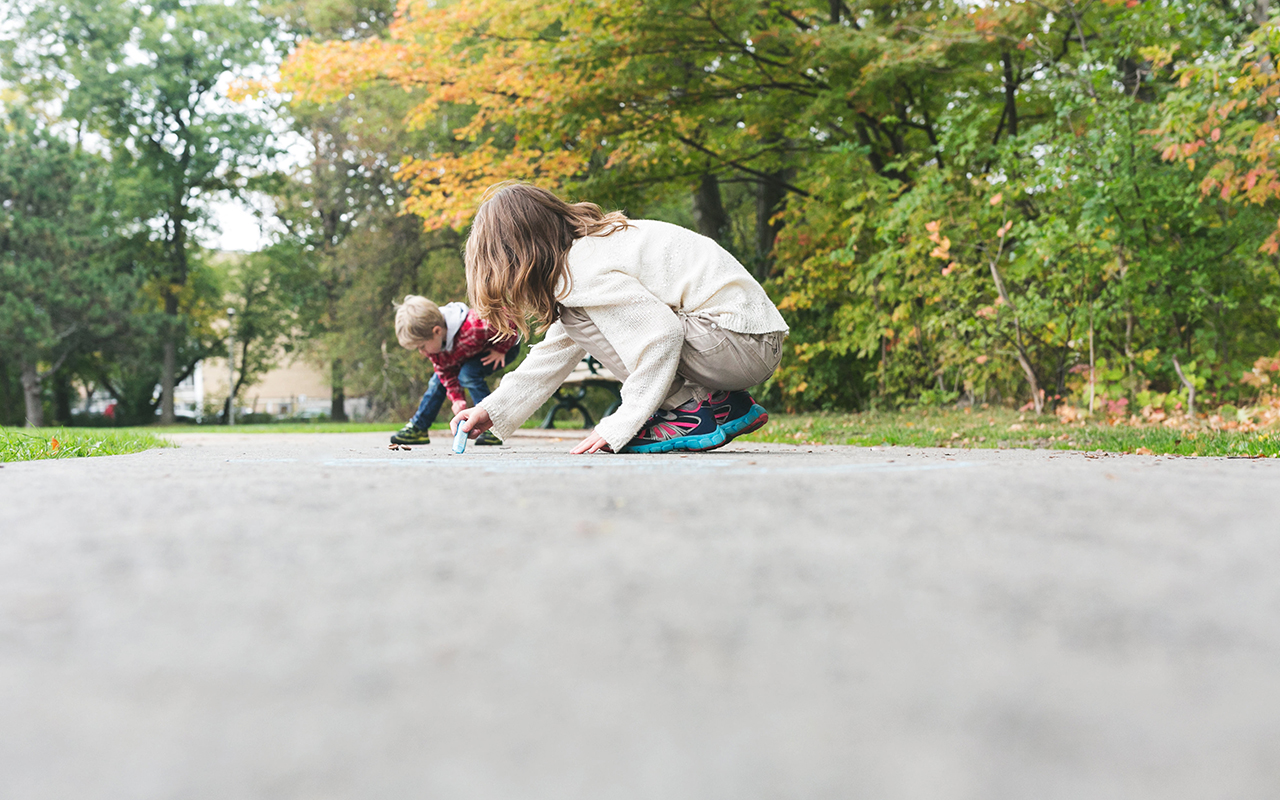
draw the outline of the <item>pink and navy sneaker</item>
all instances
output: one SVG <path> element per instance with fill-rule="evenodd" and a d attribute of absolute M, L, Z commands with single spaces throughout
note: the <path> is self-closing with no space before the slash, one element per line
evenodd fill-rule
<path fill-rule="evenodd" d="M 745 391 L 714 392 L 709 396 L 707 404 L 711 406 L 718 425 L 726 436 L 726 443 L 736 437 L 757 430 L 768 422 L 768 412 L 761 406 Z"/>
<path fill-rule="evenodd" d="M 654 413 L 635 436 L 621 449 L 621 453 L 656 453 L 676 451 L 699 451 L 710 450 L 722 445 L 727 441 L 725 433 L 718 424 L 709 403 L 703 402 L 692 410 L 660 410 Z"/>

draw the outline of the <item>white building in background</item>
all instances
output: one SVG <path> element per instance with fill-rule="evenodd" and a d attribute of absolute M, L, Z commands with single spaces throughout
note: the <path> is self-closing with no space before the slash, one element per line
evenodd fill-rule
<path fill-rule="evenodd" d="M 286 363 L 264 375 L 260 381 L 240 393 L 236 407 L 238 416 L 249 413 L 258 413 L 282 417 L 317 417 L 330 414 L 332 393 L 326 375 L 304 361 Z M 220 416 L 227 395 L 228 379 L 226 359 L 211 358 L 197 363 L 189 376 L 175 386 L 175 412 L 176 416 L 202 421 Z M 78 408 L 85 413 L 104 414 L 116 403 L 108 392 L 98 388 L 90 398 L 81 397 Z M 348 418 L 354 421 L 366 418 L 368 411 L 368 400 L 363 397 L 345 397 L 344 406 Z M 160 388 L 157 383 L 153 399 L 159 399 Z"/>
<path fill-rule="evenodd" d="M 332 394 L 327 375 L 308 363 L 298 360 L 285 362 L 267 373 L 251 387 L 241 390 L 236 403 L 237 415 L 256 413 L 285 417 L 314 417 L 330 414 Z M 198 363 L 190 378 L 175 389 L 175 413 L 199 419 L 194 409 L 200 408 L 203 414 L 220 415 L 228 390 L 228 373 L 226 359 L 211 358 Z M 368 415 L 368 403 L 365 397 L 345 397 L 344 410 L 350 420 L 362 420 Z"/>
<path fill-rule="evenodd" d="M 197 362 L 191 375 L 175 386 L 174 395 L 175 415 L 182 417 L 188 417 L 199 421 L 203 418 L 204 400 L 204 362 Z"/>

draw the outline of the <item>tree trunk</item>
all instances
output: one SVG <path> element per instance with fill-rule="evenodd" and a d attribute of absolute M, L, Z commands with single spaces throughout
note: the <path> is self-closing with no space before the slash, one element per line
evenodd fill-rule
<path fill-rule="evenodd" d="M 15 420 L 19 419 L 16 408 L 17 404 L 17 396 L 21 392 L 15 392 L 14 388 L 20 388 L 20 383 L 15 384 L 10 361 L 0 356 L 0 425 L 8 424 L 9 420 Z"/>
<path fill-rule="evenodd" d="M 54 423 L 60 425 L 69 426 L 72 420 L 71 403 L 72 387 L 66 371 L 61 369 L 53 375 Z"/>
<path fill-rule="evenodd" d="M 1089 334 L 1089 404 L 1088 409 L 1091 416 L 1094 412 L 1095 400 L 1095 385 L 1096 379 L 1094 337 L 1094 331 L 1092 319 L 1090 323 Z"/>
<path fill-rule="evenodd" d="M 165 297 L 165 314 L 167 318 L 165 326 L 161 380 L 161 425 L 173 425 L 176 420 L 174 409 L 174 397 L 176 366 L 176 345 L 178 322 L 178 299 L 170 290 Z"/>
<path fill-rule="evenodd" d="M 337 422 L 347 422 L 348 418 L 345 411 L 344 366 L 342 359 L 333 359 L 331 367 L 331 420 Z"/>
<path fill-rule="evenodd" d="M 1036 374 L 1024 349 L 1019 346 L 1016 350 L 1018 361 L 1028 381 L 1032 396 L 1032 404 L 1036 415 L 1042 414 L 1044 406 L 1044 392 L 1040 388 Z"/>
<path fill-rule="evenodd" d="M 998 144 L 1002 135 L 1007 129 L 1009 137 L 1016 137 L 1018 133 L 1018 122 L 1016 98 L 1017 84 L 1012 63 L 1012 57 L 1009 51 L 1003 51 L 1001 57 L 1003 68 L 1003 82 L 1005 98 L 1002 114 L 993 139 L 993 144 Z"/>
<path fill-rule="evenodd" d="M 1255 23 L 1259 26 L 1266 24 L 1269 19 L 1269 0 L 1258 0 L 1254 5 L 1252 16 Z"/>
<path fill-rule="evenodd" d="M 730 226 L 728 217 L 723 206 L 722 199 L 717 177 L 713 174 L 702 175 L 700 183 L 694 195 L 693 214 L 699 233 L 713 239 L 725 247 L 728 243 Z"/>
<path fill-rule="evenodd" d="M 1007 114 L 1006 118 L 1009 138 L 1018 137 L 1018 116 L 1016 96 L 1017 84 L 1012 63 L 1012 57 L 1010 51 L 1005 51 L 1002 55 L 1002 61 L 1004 76 L 1004 82 L 1005 102 Z"/>
<path fill-rule="evenodd" d="M 26 427 L 38 428 L 44 425 L 43 411 L 41 399 L 41 379 L 35 362 L 24 358 L 21 364 L 21 376 L 25 405 L 25 421 Z"/>
<path fill-rule="evenodd" d="M 1188 404 L 1188 415 L 1193 421 L 1196 415 L 1195 408 L 1195 395 L 1196 391 L 1194 383 L 1187 379 L 1176 356 L 1173 356 L 1173 364 L 1177 375 L 1182 384 L 1187 388 L 1189 393 Z"/>
<path fill-rule="evenodd" d="M 771 220 L 779 210 L 786 193 L 784 173 L 776 172 L 757 183 L 756 246 L 756 278 L 762 281 L 769 276 L 773 261 L 773 247 L 782 224 Z"/>
<path fill-rule="evenodd" d="M 1044 405 L 1044 393 L 1040 386 L 1022 337 L 1020 322 L 1016 307 L 1006 290 L 997 267 L 997 261 L 1003 251 L 1003 242 L 995 258 L 989 261 L 990 271 L 1000 299 L 1008 306 L 1014 323 L 1015 336 L 1013 341 L 1018 361 L 1028 381 L 1032 395 L 1032 404 L 1037 415 L 1042 414 Z"/>

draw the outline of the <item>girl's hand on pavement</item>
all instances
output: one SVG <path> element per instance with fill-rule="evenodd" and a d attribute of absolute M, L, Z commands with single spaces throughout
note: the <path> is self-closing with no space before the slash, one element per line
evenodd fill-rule
<path fill-rule="evenodd" d="M 473 407 L 460 411 L 450 422 L 451 433 L 456 434 L 460 426 L 469 433 L 469 438 L 474 439 L 481 433 L 492 428 L 492 421 L 485 409 L 478 407 Z"/>
<path fill-rule="evenodd" d="M 602 437 L 594 432 L 586 438 L 570 451 L 573 454 L 582 454 L 602 452 L 613 453 L 612 449 Z"/>
<path fill-rule="evenodd" d="M 491 350 L 481 357 L 481 363 L 495 368 L 499 368 L 505 365 L 506 353 L 500 353 L 494 350 Z"/>

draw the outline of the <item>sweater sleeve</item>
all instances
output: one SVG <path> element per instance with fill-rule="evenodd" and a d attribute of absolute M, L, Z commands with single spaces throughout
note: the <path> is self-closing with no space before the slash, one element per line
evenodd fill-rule
<path fill-rule="evenodd" d="M 550 327 L 543 341 L 533 346 L 520 366 L 504 376 L 499 387 L 478 405 L 489 413 L 495 435 L 504 440 L 552 395 L 585 354 L 584 350 L 573 342 L 558 321 Z"/>
<path fill-rule="evenodd" d="M 583 309 L 614 348 L 630 373 L 621 388 L 621 405 L 615 412 L 599 422 L 594 430 L 616 451 L 620 451 L 667 396 L 675 378 L 684 341 L 684 328 L 677 314 L 631 275 L 614 271 L 603 278 L 611 285 L 606 289 L 611 296 L 627 296 L 627 301 Z"/>

